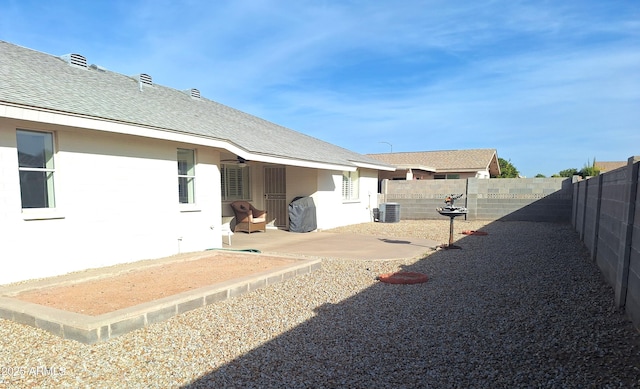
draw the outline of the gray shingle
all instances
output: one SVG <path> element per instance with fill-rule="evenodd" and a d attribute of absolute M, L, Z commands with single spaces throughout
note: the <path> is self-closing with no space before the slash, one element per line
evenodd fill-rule
<path fill-rule="evenodd" d="M 434 168 L 437 172 L 458 171 L 475 171 L 488 169 L 492 163 L 496 163 L 497 157 L 497 151 L 494 149 L 469 149 L 465 150 L 449 150 L 433 151 L 411 152 L 404 152 L 373 154 L 366 154 L 373 158 L 392 165 L 401 166 L 426 166 Z M 497 165 L 492 168 L 497 170 Z"/>
<path fill-rule="evenodd" d="M 0 41 L 0 101 L 21 105 L 151 127 L 164 130 L 207 137 L 213 139 L 228 141 L 253 154 L 348 166 L 356 162 L 382 166 L 389 166 L 377 160 L 303 134 L 204 98 L 197 99 L 184 92 L 156 84 L 152 86 L 144 85 L 140 88 L 136 78 L 109 71 L 71 66 L 59 57 L 54 56 Z"/>

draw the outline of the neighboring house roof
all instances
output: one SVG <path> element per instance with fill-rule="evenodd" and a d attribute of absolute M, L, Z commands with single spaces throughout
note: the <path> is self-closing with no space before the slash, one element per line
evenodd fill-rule
<path fill-rule="evenodd" d="M 89 65 L 85 58 L 75 54 L 67 57 L 74 65 L 69 64 L 65 59 L 0 41 L 0 105 L 12 106 L 133 125 L 164 132 L 169 140 L 169 133 L 194 135 L 201 138 L 220 140 L 229 145 L 228 149 L 246 159 L 304 166 L 300 161 L 308 161 L 321 168 L 349 167 L 355 170 L 356 166 L 369 167 L 374 169 L 393 170 L 393 167 L 371 158 L 270 122 L 199 96 L 199 90 L 181 91 L 152 83 L 151 77 L 143 74 L 139 77 L 128 76 L 106 70 L 97 65 Z"/>
<path fill-rule="evenodd" d="M 595 163 L 595 167 L 602 173 L 616 169 L 627 165 L 627 161 L 608 161 L 602 162 L 596 161 Z"/>
<path fill-rule="evenodd" d="M 400 152 L 376 154 L 366 154 L 371 157 L 395 166 L 399 169 L 419 169 L 436 173 L 489 171 L 492 176 L 496 176 L 500 174 L 499 164 L 496 149 L 471 149 L 469 150 L 453 150 L 410 152 Z"/>

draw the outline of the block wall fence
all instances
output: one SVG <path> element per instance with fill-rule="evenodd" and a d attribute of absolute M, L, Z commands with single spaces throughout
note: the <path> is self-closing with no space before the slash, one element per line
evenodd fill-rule
<path fill-rule="evenodd" d="M 591 255 L 592 260 L 596 262 L 608 283 L 613 286 L 615 293 L 615 303 L 617 307 L 623 308 L 636 327 L 640 329 L 640 199 L 638 187 L 640 156 L 628 158 L 628 165 L 617 169 L 573 184 L 572 223 Z"/>
<path fill-rule="evenodd" d="M 468 207 L 467 220 L 494 220 L 570 222 L 572 213 L 571 202 L 572 197 L 571 178 L 529 178 L 507 179 L 488 179 L 468 178 L 466 179 L 436 180 L 382 180 L 379 203 L 400 203 L 400 219 L 409 220 L 442 219 L 436 208 L 444 206 L 444 198 L 452 194 L 463 194 L 463 198 L 456 200 L 455 205 Z"/>
<path fill-rule="evenodd" d="M 640 330 L 640 196 L 638 191 L 640 156 L 628 158 L 628 165 L 585 180 L 571 178 L 479 179 L 475 178 L 444 180 L 382 180 L 378 203 L 398 203 L 400 210 L 400 220 L 442 219 L 436 208 L 444 206 L 445 197 L 452 194 L 464 195 L 455 204 L 469 208 L 466 220 L 507 221 L 530 221 L 568 223 L 572 224 L 608 283 L 615 289 L 615 306 L 624 309 L 636 328 Z"/>

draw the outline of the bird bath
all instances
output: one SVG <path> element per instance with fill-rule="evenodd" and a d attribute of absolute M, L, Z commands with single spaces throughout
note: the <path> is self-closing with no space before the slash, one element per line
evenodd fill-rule
<path fill-rule="evenodd" d="M 454 218 L 458 216 L 465 216 L 468 212 L 467 208 L 454 206 L 455 201 L 463 196 L 462 194 L 456 195 L 450 195 L 445 198 L 446 207 L 435 208 L 439 213 L 444 216 L 448 216 L 450 219 L 450 230 L 449 241 L 448 245 L 444 245 L 438 246 L 444 249 L 460 249 L 462 248 L 453 244 L 453 230 Z"/>

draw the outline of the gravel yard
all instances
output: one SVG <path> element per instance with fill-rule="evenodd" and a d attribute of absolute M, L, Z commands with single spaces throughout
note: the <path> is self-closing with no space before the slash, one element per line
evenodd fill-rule
<path fill-rule="evenodd" d="M 597 267 L 591 262 L 571 226 L 546 223 L 512 222 L 479 223 L 455 220 L 456 240 L 463 250 L 440 250 L 422 259 L 388 261 L 324 260 L 322 269 L 158 323 L 100 344 L 85 345 L 5 320 L 0 320 L 0 387 L 136 387 L 149 388 L 182 387 L 354 387 L 358 388 L 443 387 L 485 388 L 490 387 L 640 387 L 640 336 L 623 313 L 613 307 L 613 290 L 605 284 Z M 390 237 L 421 237 L 444 243 L 448 241 L 448 220 L 365 224 L 338 229 Z M 376 276 L 401 269 L 429 274 L 428 283 L 411 285 L 382 284 Z M 460 230 L 487 230 L 488 236 L 460 236 Z"/>

